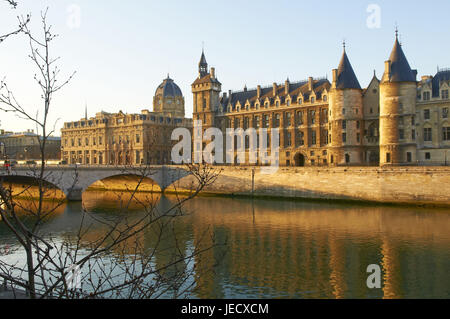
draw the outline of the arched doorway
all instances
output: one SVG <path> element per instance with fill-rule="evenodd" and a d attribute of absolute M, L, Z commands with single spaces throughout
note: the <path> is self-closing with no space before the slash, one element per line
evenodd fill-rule
<path fill-rule="evenodd" d="M 305 165 L 305 156 L 301 153 L 297 153 L 294 158 L 295 164 L 295 166 L 300 167 L 304 167 Z"/>

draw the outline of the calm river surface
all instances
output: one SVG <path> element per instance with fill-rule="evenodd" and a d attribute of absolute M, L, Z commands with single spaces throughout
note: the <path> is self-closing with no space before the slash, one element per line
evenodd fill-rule
<path fill-rule="evenodd" d="M 202 244 L 212 244 L 213 237 L 220 244 L 195 261 L 197 268 L 215 270 L 203 275 L 195 276 L 196 291 L 189 297 L 196 298 L 450 298 L 450 210 L 401 207 L 369 206 L 329 203 L 199 197 L 186 204 L 187 215 L 179 218 L 176 222 L 178 241 L 186 249 L 192 249 L 202 237 Z M 77 229 L 82 203 L 69 203 L 60 209 L 45 226 L 46 231 L 59 237 Z M 119 205 L 113 192 L 85 192 L 82 204 L 89 210 L 100 215 L 116 214 Z M 378 264 L 382 270 L 382 289 L 369 289 L 366 283 L 368 275 L 367 267 L 372 264 Z M 14 241 L 4 228 L 0 226 L 0 245 L 14 245 Z M 174 199 L 169 196 L 160 198 L 160 209 L 170 206 Z M 138 214 L 138 209 L 128 214 Z M 165 259 L 157 254 L 155 258 Z M 150 240 L 144 244 L 152 245 Z"/>

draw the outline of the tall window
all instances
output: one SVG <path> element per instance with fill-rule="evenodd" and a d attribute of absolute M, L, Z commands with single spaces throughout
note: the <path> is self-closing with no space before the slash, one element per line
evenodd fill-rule
<path fill-rule="evenodd" d="M 450 141 L 450 127 L 444 127 L 442 128 L 443 134 L 443 140 L 446 141 Z"/>
<path fill-rule="evenodd" d="M 291 138 L 291 133 L 289 132 L 287 132 L 285 136 L 285 145 L 286 147 L 290 147 L 292 145 L 291 141 L 292 143 Z"/>
<path fill-rule="evenodd" d="M 298 123 L 299 125 L 303 125 L 303 113 L 302 111 L 298 111 L 297 113 Z"/>
<path fill-rule="evenodd" d="M 342 123 L 342 129 L 344 129 L 344 131 L 347 127 L 347 125 L 345 124 L 347 124 L 346 120 L 343 120 Z"/>
<path fill-rule="evenodd" d="M 311 112 L 310 110 L 310 122 L 313 126 L 315 123 L 315 117 L 316 113 L 313 109 Z"/>
<path fill-rule="evenodd" d="M 342 139 L 343 143 L 346 143 L 347 141 L 346 137 L 346 133 L 343 133 L 342 135 Z"/>
<path fill-rule="evenodd" d="M 280 125 L 280 114 L 276 114 L 275 116 L 275 120 L 274 127 L 279 127 Z"/>
<path fill-rule="evenodd" d="M 402 140 L 404 139 L 404 129 L 399 129 L 399 139 Z"/>
<path fill-rule="evenodd" d="M 430 118 L 430 111 L 429 109 L 425 109 L 424 112 L 424 118 L 425 120 L 429 120 Z"/>
<path fill-rule="evenodd" d="M 448 108 L 443 108 L 442 111 L 442 117 L 444 118 L 448 118 L 449 110 Z"/>
<path fill-rule="evenodd" d="M 287 127 L 291 126 L 291 113 L 286 113 L 286 126 L 289 126 Z"/>
<path fill-rule="evenodd" d="M 314 131 L 311 131 L 311 145 L 316 145 L 316 131 L 312 130 Z"/>
<path fill-rule="evenodd" d="M 254 127 L 258 129 L 260 128 L 260 118 L 259 116 L 255 116 L 254 120 L 255 122 L 255 123 Z"/>
<path fill-rule="evenodd" d="M 299 145 L 302 146 L 304 145 L 304 133 L 303 131 L 299 131 L 298 134 Z"/>
<path fill-rule="evenodd" d="M 424 141 L 432 141 L 432 129 L 430 128 L 424 128 Z"/>

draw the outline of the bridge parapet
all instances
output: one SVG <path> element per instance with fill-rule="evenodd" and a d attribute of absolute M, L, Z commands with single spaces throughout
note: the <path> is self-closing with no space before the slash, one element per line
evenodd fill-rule
<path fill-rule="evenodd" d="M 178 180 L 190 174 L 190 172 L 183 166 L 95 166 L 67 165 L 61 166 L 46 166 L 43 179 L 44 180 L 54 185 L 63 191 L 68 201 L 80 201 L 82 198 L 82 193 L 95 182 L 114 176 L 131 175 L 148 178 L 154 181 L 160 187 L 162 192 L 169 186 Z M 14 177 L 27 177 L 37 179 L 40 175 L 40 166 L 16 166 L 9 171 L 4 169 L 0 170 L 0 178 L 5 176 Z"/>

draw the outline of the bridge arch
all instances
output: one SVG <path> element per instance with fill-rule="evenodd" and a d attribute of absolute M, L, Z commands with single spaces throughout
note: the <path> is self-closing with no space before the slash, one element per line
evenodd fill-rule
<path fill-rule="evenodd" d="M 150 177 L 137 175 L 138 174 L 128 174 L 124 173 L 122 174 L 112 175 L 102 179 L 95 181 L 91 184 L 86 186 L 83 192 L 87 190 L 93 190 L 97 189 L 101 190 L 124 191 L 134 191 L 140 182 L 139 191 L 152 192 L 161 192 L 161 187 L 155 180 Z"/>
<path fill-rule="evenodd" d="M 45 176 L 44 180 L 55 186 L 64 192 L 68 200 L 78 201 L 82 200 L 82 193 L 93 184 L 98 181 L 101 181 L 111 177 L 128 175 L 144 177 L 154 181 L 153 185 L 158 186 L 162 192 L 170 185 L 176 181 L 190 174 L 190 171 L 184 167 L 172 166 L 150 166 L 122 167 L 100 166 L 47 166 L 45 172 Z M 0 176 L 34 176 L 33 171 L 30 167 L 25 167 L 19 166 L 14 168 L 10 174 L 6 171 L 0 169 Z"/>
<path fill-rule="evenodd" d="M 13 196 L 35 198 L 39 198 L 39 184 L 36 177 L 34 176 L 23 174 L 6 174 L 2 171 L 0 174 L 0 180 L 7 186 L 11 185 L 12 187 Z M 53 198 L 57 200 L 62 200 L 67 198 L 67 194 L 62 187 L 53 181 L 44 178 L 43 181 L 44 181 L 43 186 L 47 197 Z"/>

